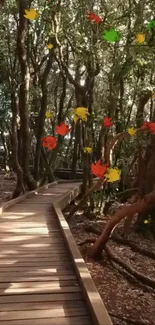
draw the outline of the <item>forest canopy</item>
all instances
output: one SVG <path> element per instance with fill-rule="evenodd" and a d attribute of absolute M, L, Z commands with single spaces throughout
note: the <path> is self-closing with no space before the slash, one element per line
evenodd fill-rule
<path fill-rule="evenodd" d="M 155 77 L 154 73 L 155 45 L 155 1 L 116 1 L 94 1 L 30 1 L 26 0 L 20 1 L 9 0 L 1 2 L 0 21 L 0 114 L 1 142 L 4 148 L 5 166 L 9 166 L 17 174 L 17 184 L 14 194 L 15 198 L 27 188 L 31 190 L 44 183 L 53 180 L 53 172 L 58 167 L 69 168 L 74 179 L 78 168 L 83 170 L 83 195 L 92 184 L 93 175 L 101 178 L 104 174 L 109 182 L 119 181 L 119 190 L 138 187 L 138 192 L 141 197 L 154 189 L 155 174 L 153 165 L 155 152 L 155 143 L 154 139 L 155 129 Z"/>

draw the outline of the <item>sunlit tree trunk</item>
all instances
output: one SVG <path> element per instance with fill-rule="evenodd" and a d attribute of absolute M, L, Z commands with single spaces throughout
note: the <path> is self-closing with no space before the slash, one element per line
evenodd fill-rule
<path fill-rule="evenodd" d="M 17 51 L 20 64 L 21 72 L 21 82 L 19 96 L 19 108 L 20 120 L 22 140 L 22 166 L 24 174 L 24 179 L 29 189 L 32 190 L 36 188 L 36 184 L 33 178 L 29 169 L 29 152 L 30 146 L 29 131 L 29 93 L 30 79 L 30 75 L 28 63 L 27 50 L 26 46 L 27 42 L 28 24 L 28 20 L 24 18 L 25 9 L 28 9 L 29 1 L 25 0 L 21 1 L 19 0 L 19 23 L 17 41 Z"/>

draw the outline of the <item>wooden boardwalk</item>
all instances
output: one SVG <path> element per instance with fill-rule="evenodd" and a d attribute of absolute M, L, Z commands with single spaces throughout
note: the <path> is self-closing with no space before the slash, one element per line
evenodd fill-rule
<path fill-rule="evenodd" d="M 72 183 L 59 183 L 45 189 L 41 192 L 34 193 L 28 197 L 24 196 L 22 201 L 18 199 L 0 215 L 0 325 L 91 325 L 95 324 L 102 325 L 112 325 L 111 321 L 101 300 L 98 294 L 92 297 L 92 293 L 87 293 L 85 289 L 91 280 L 88 275 L 88 283 L 83 285 L 83 276 L 79 267 L 79 259 L 76 260 L 74 253 L 79 254 L 78 250 L 64 219 L 62 214 L 59 210 L 59 201 L 61 208 L 68 203 L 68 196 L 72 200 L 72 195 L 75 196 L 79 190 L 79 185 Z M 88 272 L 80 255 L 82 266 L 82 272 L 86 271 L 85 278 Z M 93 309 L 91 299 L 96 296 Z M 98 311 L 104 308 L 101 315 L 97 315 Z"/>

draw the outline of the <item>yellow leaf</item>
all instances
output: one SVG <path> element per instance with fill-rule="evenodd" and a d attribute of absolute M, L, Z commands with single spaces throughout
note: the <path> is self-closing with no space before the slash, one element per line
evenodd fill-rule
<path fill-rule="evenodd" d="M 148 220 L 144 220 L 144 224 L 148 224 Z"/>
<path fill-rule="evenodd" d="M 39 13 L 36 9 L 32 8 L 31 8 L 28 10 L 25 9 L 25 13 L 24 17 L 30 20 L 33 20 L 39 17 Z"/>
<path fill-rule="evenodd" d="M 137 34 L 136 37 L 136 42 L 140 44 L 144 42 L 145 40 L 145 35 L 143 34 Z"/>
<path fill-rule="evenodd" d="M 114 182 L 120 179 L 121 172 L 122 171 L 117 168 L 109 168 L 108 171 L 107 175 L 106 173 L 105 176 L 107 178 L 107 182 Z"/>
<path fill-rule="evenodd" d="M 88 114 L 89 115 L 90 115 L 87 108 L 81 107 L 79 107 L 75 109 L 72 111 L 74 117 L 72 118 L 74 118 L 74 122 L 76 123 L 78 119 L 82 119 L 83 121 L 87 121 Z"/>
<path fill-rule="evenodd" d="M 92 151 L 92 148 L 90 147 L 84 147 L 84 151 L 85 153 L 89 153 L 89 155 Z"/>
<path fill-rule="evenodd" d="M 129 128 L 128 131 L 129 135 L 133 136 L 134 134 L 135 136 L 136 131 L 137 130 L 133 128 Z"/>
<path fill-rule="evenodd" d="M 51 49 L 55 46 L 53 44 L 49 43 L 47 47 L 49 48 L 47 49 Z"/>
<path fill-rule="evenodd" d="M 51 118 L 52 114 L 51 112 L 47 111 L 45 114 L 46 118 Z"/>

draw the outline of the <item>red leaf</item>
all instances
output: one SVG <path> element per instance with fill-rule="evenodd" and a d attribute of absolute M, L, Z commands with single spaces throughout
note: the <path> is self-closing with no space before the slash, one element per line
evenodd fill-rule
<path fill-rule="evenodd" d="M 144 129 L 148 128 L 150 126 L 150 122 L 146 121 L 145 121 L 141 128 Z"/>
<path fill-rule="evenodd" d="M 113 125 L 112 118 L 109 117 L 105 117 L 103 123 L 104 127 L 109 127 Z"/>
<path fill-rule="evenodd" d="M 61 124 L 56 126 L 55 132 L 60 135 L 64 136 L 70 132 L 69 126 L 62 122 Z"/>
<path fill-rule="evenodd" d="M 150 132 L 151 134 L 155 134 L 155 123 L 150 123 L 149 128 L 150 126 Z"/>
<path fill-rule="evenodd" d="M 92 12 L 88 14 L 88 19 L 89 21 L 93 21 L 97 24 L 103 21 L 102 20 L 102 19 L 94 13 Z"/>
<path fill-rule="evenodd" d="M 145 129 L 149 128 L 150 129 L 150 133 L 153 134 L 155 134 L 155 123 L 151 122 L 145 121 L 142 127 L 140 128 Z"/>
<path fill-rule="evenodd" d="M 107 164 L 101 165 L 101 160 L 98 160 L 96 164 L 92 163 L 91 166 L 91 170 L 93 174 L 99 178 L 102 178 L 105 173 L 106 173 L 108 166 Z"/>
<path fill-rule="evenodd" d="M 42 146 L 45 147 L 46 147 L 50 150 L 52 150 L 56 147 L 57 143 L 56 138 L 51 136 L 47 136 L 41 139 L 42 142 Z"/>

